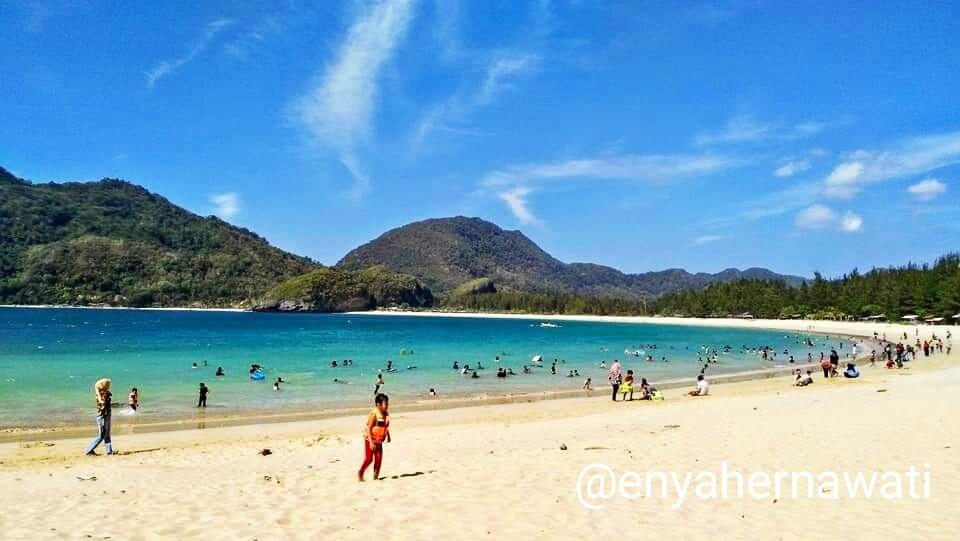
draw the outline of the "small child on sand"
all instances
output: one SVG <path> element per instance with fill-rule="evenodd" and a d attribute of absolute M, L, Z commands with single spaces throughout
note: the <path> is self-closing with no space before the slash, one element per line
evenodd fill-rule
<path fill-rule="evenodd" d="M 364 481 L 364 473 L 372 462 L 374 469 L 374 480 L 378 480 L 382 463 L 383 451 L 383 443 L 391 441 L 389 429 L 389 399 L 387 395 L 380 393 L 375 398 L 375 407 L 368 416 L 364 431 L 364 460 L 358 472 L 359 481 Z"/>
<path fill-rule="evenodd" d="M 629 394 L 629 400 L 633 401 L 633 391 L 634 376 L 632 370 L 628 370 L 626 375 L 622 382 L 619 390 L 622 394 L 622 400 L 626 401 L 628 399 L 627 397 Z"/>

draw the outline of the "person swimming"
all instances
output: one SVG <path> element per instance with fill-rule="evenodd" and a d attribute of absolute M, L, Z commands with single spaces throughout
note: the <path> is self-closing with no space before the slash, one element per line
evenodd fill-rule
<path fill-rule="evenodd" d="M 225 376 L 224 370 L 222 366 L 219 366 L 216 371 L 215 376 Z"/>

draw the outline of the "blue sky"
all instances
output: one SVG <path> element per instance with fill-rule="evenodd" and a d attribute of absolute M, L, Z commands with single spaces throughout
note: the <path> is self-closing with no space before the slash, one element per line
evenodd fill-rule
<path fill-rule="evenodd" d="M 949 2 L 652 2 L 391 0 L 375 1 L 167 2 L 145 3 L 5 0 L 0 8 L 0 165 L 35 182 L 124 177 L 200 214 L 215 214 L 260 233 L 278 246 L 332 265 L 348 250 L 390 228 L 418 219 L 462 214 L 482 217 L 523 232 L 561 260 L 606 263 L 631 273 L 680 266 L 696 272 L 755 265 L 805 275 L 932 259 L 960 246 L 960 4 Z"/>

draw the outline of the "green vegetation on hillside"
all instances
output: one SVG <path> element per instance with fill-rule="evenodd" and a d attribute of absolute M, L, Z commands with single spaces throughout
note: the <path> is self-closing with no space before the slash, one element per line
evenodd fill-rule
<path fill-rule="evenodd" d="M 703 316 L 737 314 L 748 312 L 757 317 L 778 318 L 803 317 L 826 318 L 858 318 L 883 315 L 884 319 L 899 320 L 903 315 L 915 314 L 922 318 L 941 317 L 953 322 L 951 317 L 960 311 L 960 254 L 951 254 L 941 258 L 932 266 L 909 265 L 901 267 L 872 270 L 864 274 L 854 271 L 838 279 L 828 280 L 817 274 L 813 281 L 798 288 L 788 287 L 782 282 L 745 280 L 732 283 L 714 284 L 701 291 L 684 291 L 665 296 L 657 300 L 653 306 L 655 313 L 668 314 L 679 313 L 690 316 Z"/>
<path fill-rule="evenodd" d="M 492 223 L 477 218 L 456 217 L 425 220 L 394 229 L 348 253 L 336 266 L 341 269 L 354 271 L 376 265 L 383 265 L 392 270 L 416 276 L 437 294 L 443 297 L 471 280 L 487 278 L 496 282 L 498 291 L 546 294 L 561 293 L 571 296 L 593 298 L 618 298 L 638 302 L 681 289 L 698 289 L 718 281 L 732 281 L 743 278 L 782 279 L 795 286 L 804 280 L 800 277 L 782 276 L 765 269 L 727 270 L 714 274 L 700 273 L 694 274 L 678 269 L 638 274 L 626 274 L 614 268 L 594 264 L 561 262 L 545 251 L 519 231 L 506 231 Z"/>
<path fill-rule="evenodd" d="M 413 308 L 431 306 L 433 299 L 430 291 L 422 286 L 414 277 L 391 272 L 382 267 L 374 267 L 358 272 L 349 272 L 328 268 L 319 268 L 281 283 L 266 293 L 255 309 L 265 311 L 299 311 L 332 312 L 367 310 L 390 307 Z"/>
<path fill-rule="evenodd" d="M 241 306 L 250 298 L 257 298 L 280 281 L 306 272 L 317 266 L 308 259 L 292 255 L 269 245 L 263 238 L 214 217 L 199 217 L 136 185 L 112 178 L 90 183 L 34 184 L 18 179 L 0 167 L 0 303 L 147 306 Z"/>
<path fill-rule="evenodd" d="M 644 304 L 628 300 L 609 297 L 588 297 L 559 293 L 527 293 L 506 291 L 501 292 L 472 294 L 446 297 L 442 306 L 447 309 L 474 312 L 494 312 L 544 314 L 630 315 L 641 315 L 645 313 Z"/>

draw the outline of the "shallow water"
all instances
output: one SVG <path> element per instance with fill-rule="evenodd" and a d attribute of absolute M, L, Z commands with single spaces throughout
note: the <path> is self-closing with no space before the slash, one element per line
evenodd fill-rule
<path fill-rule="evenodd" d="M 391 359 L 398 371 L 383 373 L 392 402 L 424 398 L 430 387 L 444 395 L 469 397 L 551 390 L 579 389 L 588 376 L 597 388 L 606 386 L 606 371 L 599 364 L 617 359 L 650 381 L 693 376 L 699 372 L 698 353 L 703 346 L 731 348 L 707 374 L 761 368 L 773 365 L 743 347 L 771 346 L 778 353 L 777 364 L 786 364 L 785 348 L 800 361 L 829 350 L 828 337 L 809 335 L 816 345 L 804 346 L 807 335 L 777 331 L 618 323 L 557 322 L 558 327 L 542 327 L 533 320 L 363 315 L 275 314 L 219 312 L 0 308 L 0 428 L 63 426 L 91 420 L 95 414 L 91 384 L 101 376 L 113 379 L 114 400 L 125 403 L 131 386 L 139 387 L 142 405 L 137 420 L 177 418 L 192 414 L 200 381 L 211 387 L 208 412 L 225 414 L 345 407 L 369 404 L 377 372 Z M 451 369 L 454 360 L 483 368 L 474 380 Z M 255 362 L 266 367 L 266 381 L 253 382 L 248 378 L 249 365 Z M 524 376 L 521 367 L 542 354 L 544 367 Z M 497 366 L 511 367 L 518 375 L 506 378 L 494 377 Z M 331 360 L 353 359 L 353 366 L 332 368 Z M 274 393 L 271 382 L 279 376 L 287 382 Z M 550 375 L 550 364 L 558 358 L 557 375 Z M 213 376 L 218 365 L 225 369 L 225 377 Z M 625 356 L 625 350 L 640 351 L 641 357 Z M 581 377 L 565 377 L 573 369 L 579 370 Z M 119 421 L 127 408 L 116 408 Z M 657 362 L 643 361 L 648 352 Z M 334 378 L 351 382 L 347 384 L 333 383 Z"/>

